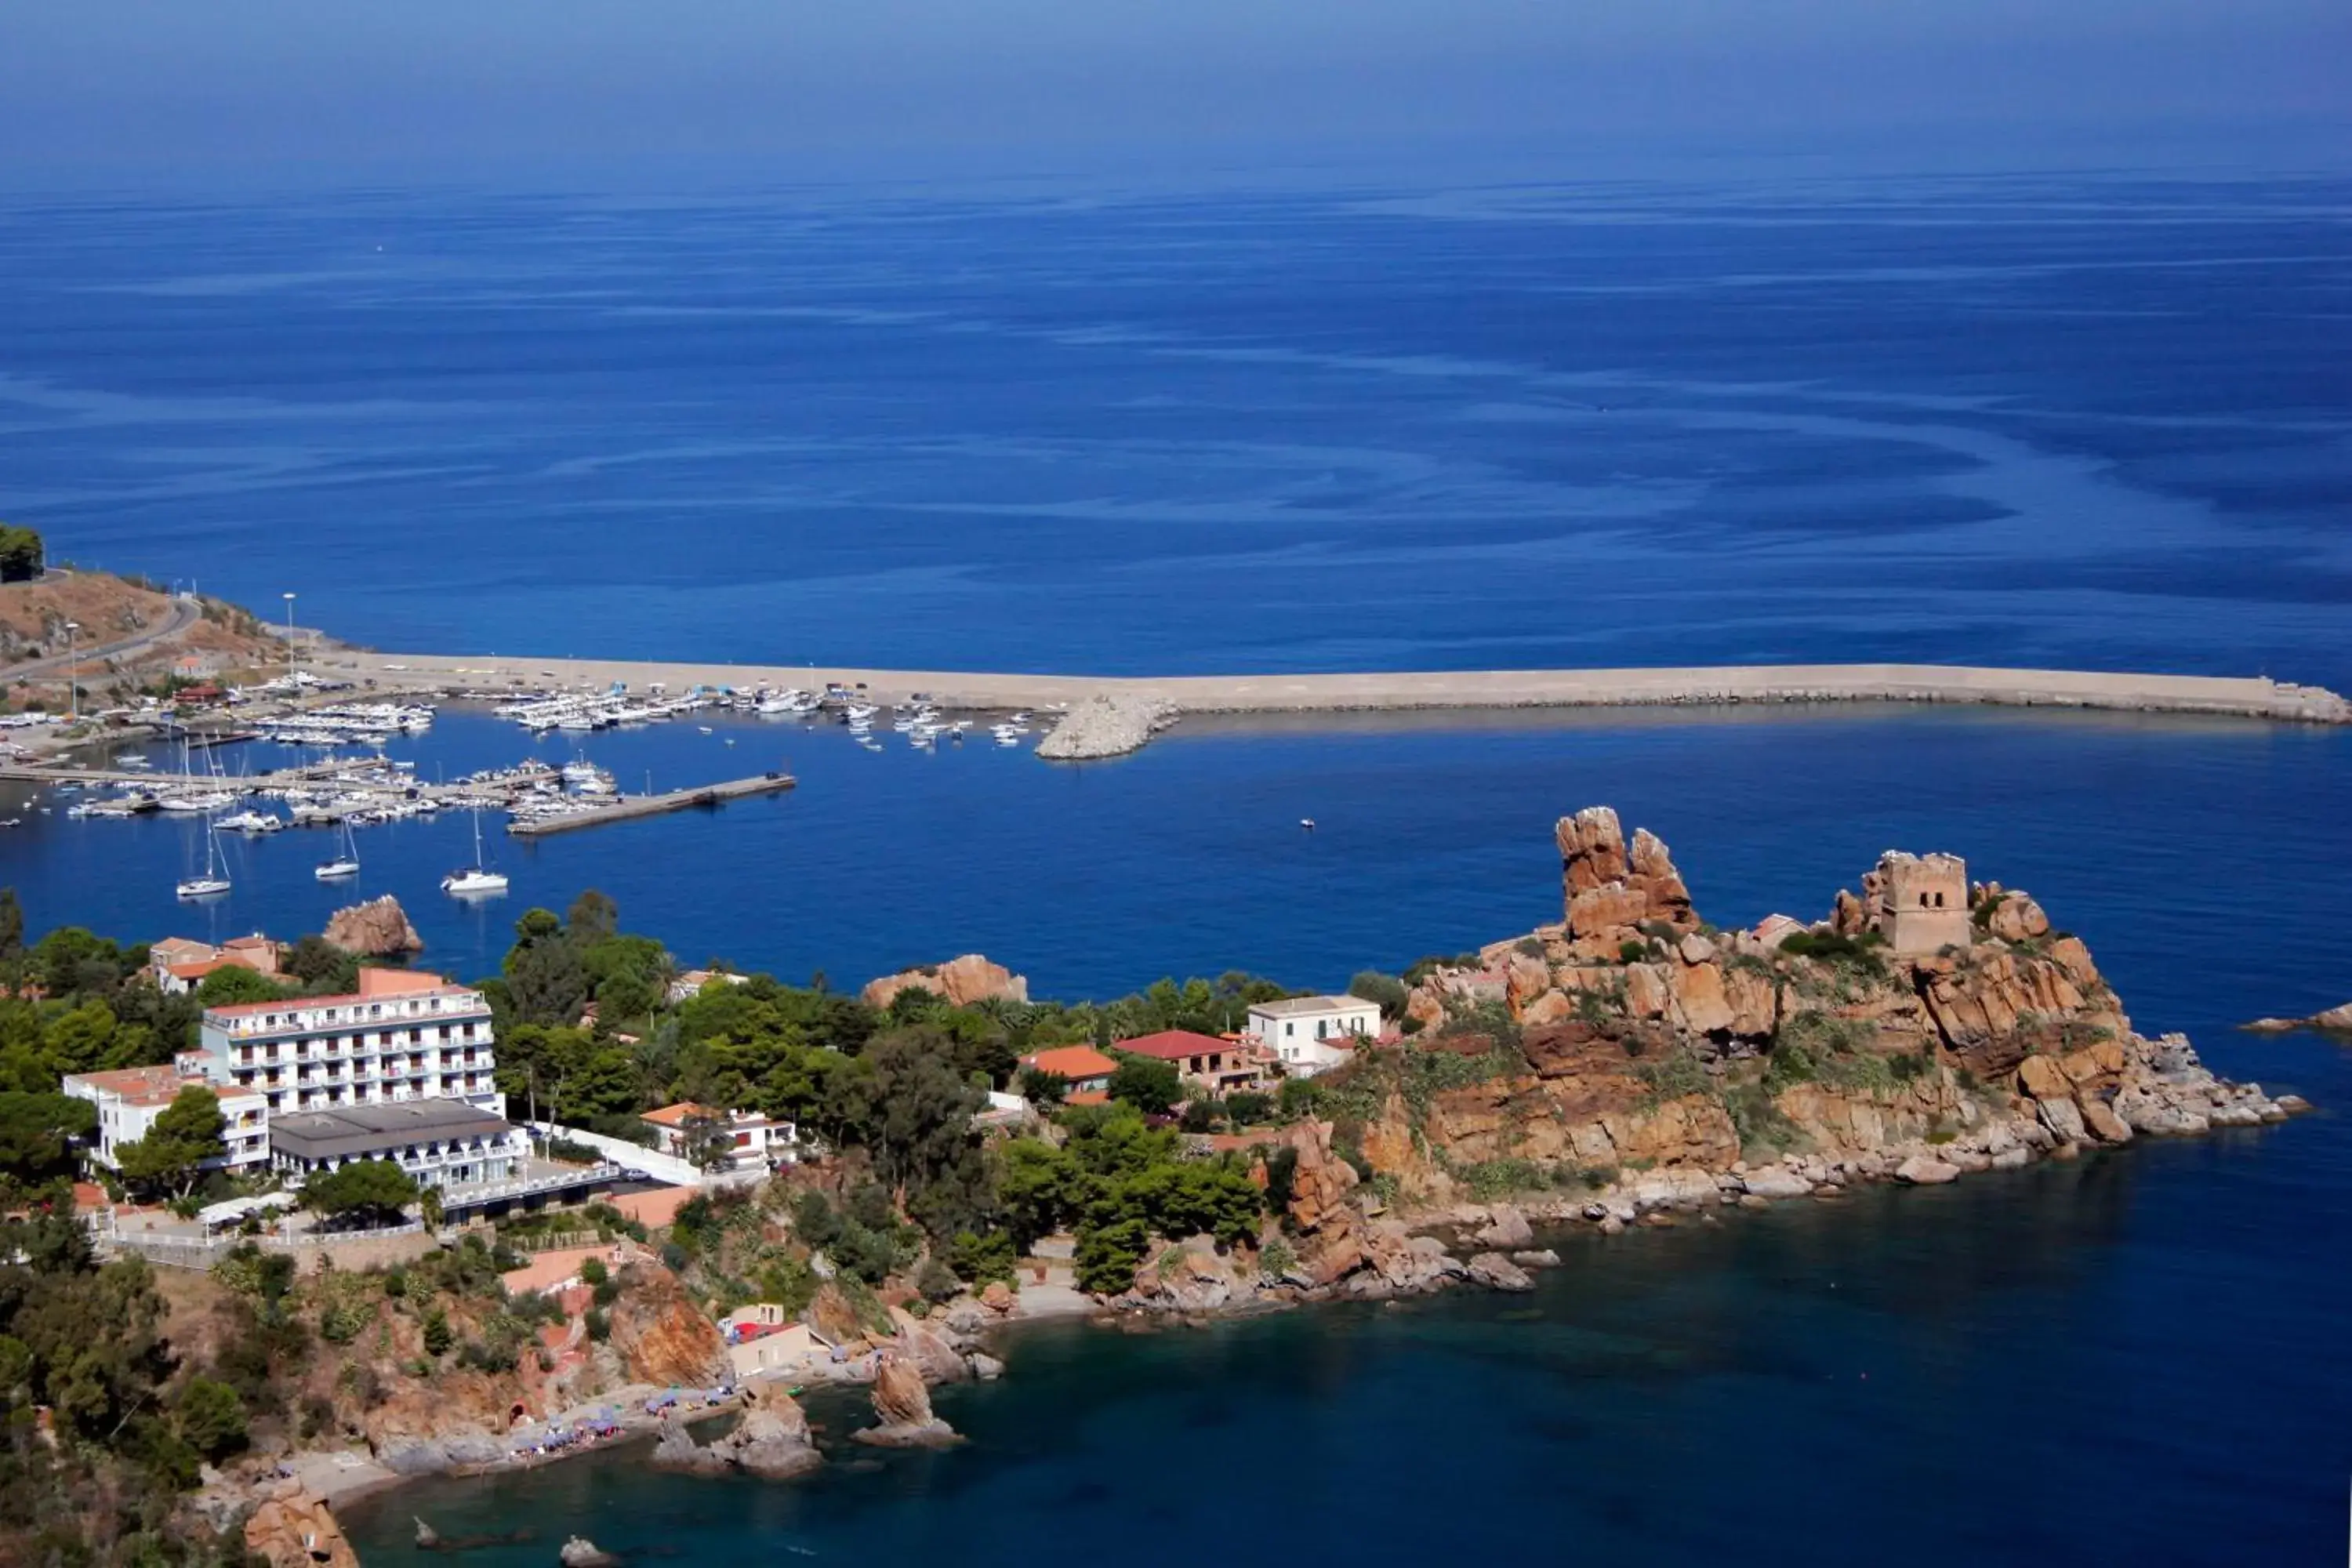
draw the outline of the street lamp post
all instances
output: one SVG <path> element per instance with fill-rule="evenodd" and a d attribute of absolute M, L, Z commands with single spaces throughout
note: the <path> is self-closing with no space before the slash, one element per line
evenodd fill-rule
<path fill-rule="evenodd" d="M 77 657 L 75 651 L 75 639 L 79 628 L 77 622 L 67 621 L 65 627 L 68 641 L 68 662 L 67 671 L 69 702 L 69 723 L 78 721 L 78 701 Z"/>
<path fill-rule="evenodd" d="M 281 595 L 286 603 L 287 621 L 287 640 L 289 677 L 299 672 L 296 650 L 294 616 L 295 593 L 289 590 Z"/>

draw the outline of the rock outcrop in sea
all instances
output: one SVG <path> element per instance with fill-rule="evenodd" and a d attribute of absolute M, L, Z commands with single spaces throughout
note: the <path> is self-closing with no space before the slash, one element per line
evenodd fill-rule
<path fill-rule="evenodd" d="M 425 944 L 395 897 L 387 893 L 378 899 L 336 910 L 327 923 L 322 939 L 331 945 L 362 957 L 397 957 L 422 952 Z"/>
<path fill-rule="evenodd" d="M 872 1446 L 896 1447 L 941 1447 L 961 1441 L 950 1426 L 934 1415 L 922 1373 L 912 1360 L 892 1350 L 877 1355 L 870 1398 L 877 1425 L 854 1433 L 854 1440 Z"/>
<path fill-rule="evenodd" d="M 2307 1016 L 2296 1018 L 2264 1017 L 2246 1024 L 2242 1027 L 2252 1032 L 2283 1033 L 2299 1030 L 2312 1030 L 2327 1033 L 2352 1034 L 2352 1001 Z"/>
<path fill-rule="evenodd" d="M 959 1006 L 993 998 L 1024 1003 L 1029 1001 L 1026 979 L 977 953 L 962 955 L 940 964 L 918 967 L 872 980 L 863 988 L 859 998 L 868 1005 L 886 1010 L 902 992 L 919 988 Z"/>

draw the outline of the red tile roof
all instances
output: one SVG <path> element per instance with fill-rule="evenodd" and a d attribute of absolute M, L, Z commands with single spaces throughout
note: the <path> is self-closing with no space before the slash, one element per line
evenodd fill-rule
<path fill-rule="evenodd" d="M 166 1065 L 109 1069 L 71 1076 L 74 1080 L 121 1098 L 125 1102 L 140 1105 L 169 1105 L 184 1088 L 210 1086 L 202 1079 L 184 1077 L 174 1067 Z"/>
<path fill-rule="evenodd" d="M 1089 1046 L 1070 1046 L 1046 1049 L 1021 1058 L 1022 1065 L 1065 1079 L 1080 1080 L 1108 1077 L 1117 1070 L 1117 1063 Z"/>
<path fill-rule="evenodd" d="M 1213 1037 L 1180 1029 L 1161 1031 L 1143 1037 L 1116 1042 L 1111 1048 L 1166 1060 L 1176 1061 L 1197 1056 L 1228 1052 L 1234 1048 L 1230 1042 Z"/>

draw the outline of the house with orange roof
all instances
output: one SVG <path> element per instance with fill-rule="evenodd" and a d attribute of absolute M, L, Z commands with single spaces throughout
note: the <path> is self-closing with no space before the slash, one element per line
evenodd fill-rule
<path fill-rule="evenodd" d="M 1260 1089 L 1267 1079 L 1274 1055 L 1262 1046 L 1249 1040 L 1209 1036 L 1187 1030 L 1171 1029 L 1116 1042 L 1111 1049 L 1166 1061 L 1176 1067 L 1181 1079 L 1192 1088 L 1220 1097 L 1234 1091 Z"/>
<path fill-rule="evenodd" d="M 1107 1093 L 1108 1084 L 1117 1068 L 1117 1063 L 1090 1046 L 1066 1046 L 1035 1052 L 1020 1058 L 1020 1067 L 1025 1070 L 1033 1069 L 1063 1081 L 1066 1102 L 1084 1102 L 1079 1097 Z"/>
<path fill-rule="evenodd" d="M 150 973 L 159 989 L 169 994 L 183 994 L 194 990 L 205 976 L 225 966 L 243 967 L 267 976 L 278 976 L 285 951 L 282 945 L 263 934 L 256 933 L 215 945 L 193 939 L 171 936 L 150 945 Z"/>

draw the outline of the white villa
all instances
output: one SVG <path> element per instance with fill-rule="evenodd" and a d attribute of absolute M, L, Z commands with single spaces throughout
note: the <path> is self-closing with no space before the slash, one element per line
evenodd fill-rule
<path fill-rule="evenodd" d="M 1248 1010 L 1246 1029 L 1273 1050 L 1287 1077 L 1311 1077 L 1349 1061 L 1355 1041 L 1378 1037 L 1381 1026 L 1378 1004 L 1350 995 L 1323 995 L 1284 999 L 1254 1005 Z"/>

